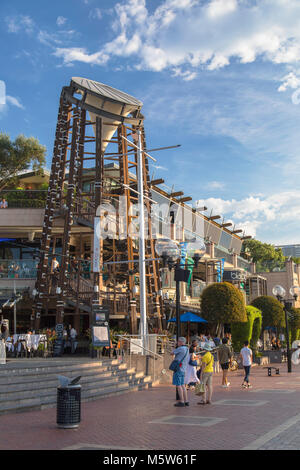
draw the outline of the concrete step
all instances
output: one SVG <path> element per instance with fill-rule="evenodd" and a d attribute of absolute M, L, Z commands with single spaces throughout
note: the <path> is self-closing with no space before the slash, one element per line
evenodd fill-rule
<path fill-rule="evenodd" d="M 105 367 L 115 365 L 119 365 L 118 360 L 97 361 L 85 362 L 69 362 L 71 361 L 66 362 L 58 361 L 53 363 L 48 360 L 46 364 L 42 362 L 34 363 L 34 359 L 32 363 L 28 361 L 22 364 L 22 359 L 20 362 L 3 365 L 1 367 L 1 377 L 15 375 L 23 375 L 33 373 L 54 372 L 57 370 L 63 371 L 65 370 L 69 370 L 70 368 L 83 369 L 94 367 Z"/>
<path fill-rule="evenodd" d="M 57 379 L 57 375 L 64 375 L 69 378 L 73 378 L 79 375 L 82 376 L 88 376 L 96 374 L 105 373 L 117 374 L 119 372 L 126 370 L 123 364 L 118 365 L 94 366 L 84 367 L 79 368 L 74 366 L 72 367 L 63 369 L 59 367 L 49 370 L 41 370 L 39 369 L 31 370 L 23 374 L 19 373 L 11 373 L 10 376 L 4 377 L 0 377 L 0 389 L 3 385 L 12 384 L 19 384 L 37 382 L 43 382 L 52 380 Z"/>
<path fill-rule="evenodd" d="M 7 400 L 6 402 L 2 402 L 0 406 L 0 415 L 3 414 L 15 412 L 21 412 L 45 409 L 49 407 L 55 407 L 57 402 L 57 393 L 56 392 L 44 397 L 42 396 L 20 400 Z M 151 377 L 147 381 L 136 384 L 130 384 L 130 382 L 117 383 L 103 388 L 95 388 L 93 387 L 87 390 L 82 391 L 81 398 L 82 402 L 92 401 L 101 398 L 113 396 L 128 392 L 145 390 L 151 386 Z"/>
<path fill-rule="evenodd" d="M 80 382 L 81 386 L 81 398 L 83 402 L 127 392 L 132 391 L 142 390 L 152 386 L 151 376 L 144 376 L 143 372 L 136 372 L 135 368 L 128 368 L 128 364 L 120 363 L 117 359 L 91 360 L 54 360 L 44 361 L 20 360 L 1 367 L 0 386 L 0 414 L 12 412 L 18 412 L 56 406 L 58 381 L 57 375 L 64 375 L 70 378 L 81 376 Z"/>
<path fill-rule="evenodd" d="M 56 390 L 59 385 L 59 380 L 56 378 L 49 380 L 36 382 L 38 381 L 24 383 L 3 385 L 0 388 L 0 403 L 4 398 L 13 396 L 16 399 L 20 397 L 32 394 L 33 395 L 38 393 L 43 395 L 52 390 Z M 113 375 L 110 371 L 103 374 L 95 374 L 81 377 L 80 384 L 84 389 L 92 383 L 100 387 L 105 386 L 106 383 L 114 383 L 125 380 L 143 380 L 143 374 L 131 372 L 125 370 Z"/>

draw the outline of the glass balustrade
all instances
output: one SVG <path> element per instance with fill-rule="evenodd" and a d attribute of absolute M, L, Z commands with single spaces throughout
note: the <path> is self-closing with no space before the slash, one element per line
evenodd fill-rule
<path fill-rule="evenodd" d="M 18 260 L 13 259 L 11 260 L 0 260 L 0 279 L 35 279 L 37 275 L 37 271 L 38 263 L 36 260 L 28 260 L 30 259 Z"/>

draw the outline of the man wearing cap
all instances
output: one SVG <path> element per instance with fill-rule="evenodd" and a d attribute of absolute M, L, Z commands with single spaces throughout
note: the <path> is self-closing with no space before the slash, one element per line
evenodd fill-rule
<path fill-rule="evenodd" d="M 189 406 L 188 398 L 187 395 L 187 391 L 184 382 L 185 374 L 189 360 L 189 351 L 186 345 L 186 339 L 183 337 L 179 337 L 177 347 L 173 352 L 175 356 L 175 360 L 180 363 L 180 367 L 178 371 L 174 372 L 173 377 L 173 385 L 175 385 L 177 389 L 179 400 L 174 406 L 178 407 L 182 407 Z"/>
<path fill-rule="evenodd" d="M 213 370 L 214 358 L 211 353 L 212 349 L 207 343 L 204 344 L 202 349 L 207 352 L 202 357 L 201 361 L 202 365 L 200 381 L 205 385 L 205 390 L 203 396 L 203 400 L 197 403 L 202 405 L 207 404 L 211 404 L 212 392 L 213 392 L 212 381 Z"/>

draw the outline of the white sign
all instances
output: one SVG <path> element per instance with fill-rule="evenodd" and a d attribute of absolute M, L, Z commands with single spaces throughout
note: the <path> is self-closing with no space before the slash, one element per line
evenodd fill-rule
<path fill-rule="evenodd" d="M 94 342 L 109 342 L 108 329 L 107 327 L 98 326 L 94 326 L 93 328 L 93 332 Z"/>
<path fill-rule="evenodd" d="M 143 350 L 142 348 L 143 340 L 139 338 L 140 339 L 135 338 L 130 340 L 130 353 L 133 354 L 142 354 Z"/>

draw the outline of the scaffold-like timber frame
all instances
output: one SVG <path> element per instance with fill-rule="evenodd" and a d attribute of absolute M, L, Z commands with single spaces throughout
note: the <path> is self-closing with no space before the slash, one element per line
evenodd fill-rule
<path fill-rule="evenodd" d="M 56 323 L 63 323 L 65 307 L 72 307 L 78 316 L 82 311 L 90 313 L 90 325 L 92 320 L 92 304 L 103 304 L 108 306 L 112 317 L 123 315 L 129 323 L 131 333 L 136 334 L 138 330 L 139 300 L 137 293 L 139 281 L 139 248 L 137 239 L 132 237 L 129 228 L 136 217 L 130 208 L 137 203 L 137 164 L 136 132 L 139 131 L 142 138 L 142 149 L 146 148 L 145 132 L 143 124 L 143 116 L 140 111 L 141 105 L 131 106 L 131 113 L 126 112 L 126 99 L 119 114 L 112 112 L 111 108 L 120 104 L 115 97 L 102 96 L 87 88 L 87 79 L 81 87 L 79 81 L 72 79 L 70 85 L 62 89 L 59 107 L 49 185 L 44 218 L 39 266 L 36 287 L 37 292 L 33 308 L 36 330 L 40 325 L 40 319 L 50 304 L 56 311 Z M 89 238 L 93 247 L 94 222 L 99 206 L 108 203 L 116 207 L 117 222 L 121 216 L 119 206 L 120 196 L 125 202 L 126 213 L 125 236 L 117 232 L 115 238 L 100 240 L 100 272 L 91 272 L 88 278 L 83 275 L 83 267 L 85 262 L 82 238 Z M 148 158 L 143 151 L 143 181 L 149 236 L 145 242 L 146 258 L 150 258 L 146 265 L 147 318 L 152 320 L 154 326 L 161 330 L 161 289 L 158 263 L 155 259 L 154 243 L 151 224 L 151 200 Z M 55 241 L 61 237 L 61 251 L 58 255 L 60 261 L 58 269 L 54 269 Z M 101 99 L 101 106 L 96 106 L 90 101 Z M 107 138 L 107 130 L 111 127 L 111 135 Z M 106 168 L 111 168 L 108 178 Z M 113 263 L 106 266 L 104 275 L 105 262 Z"/>

